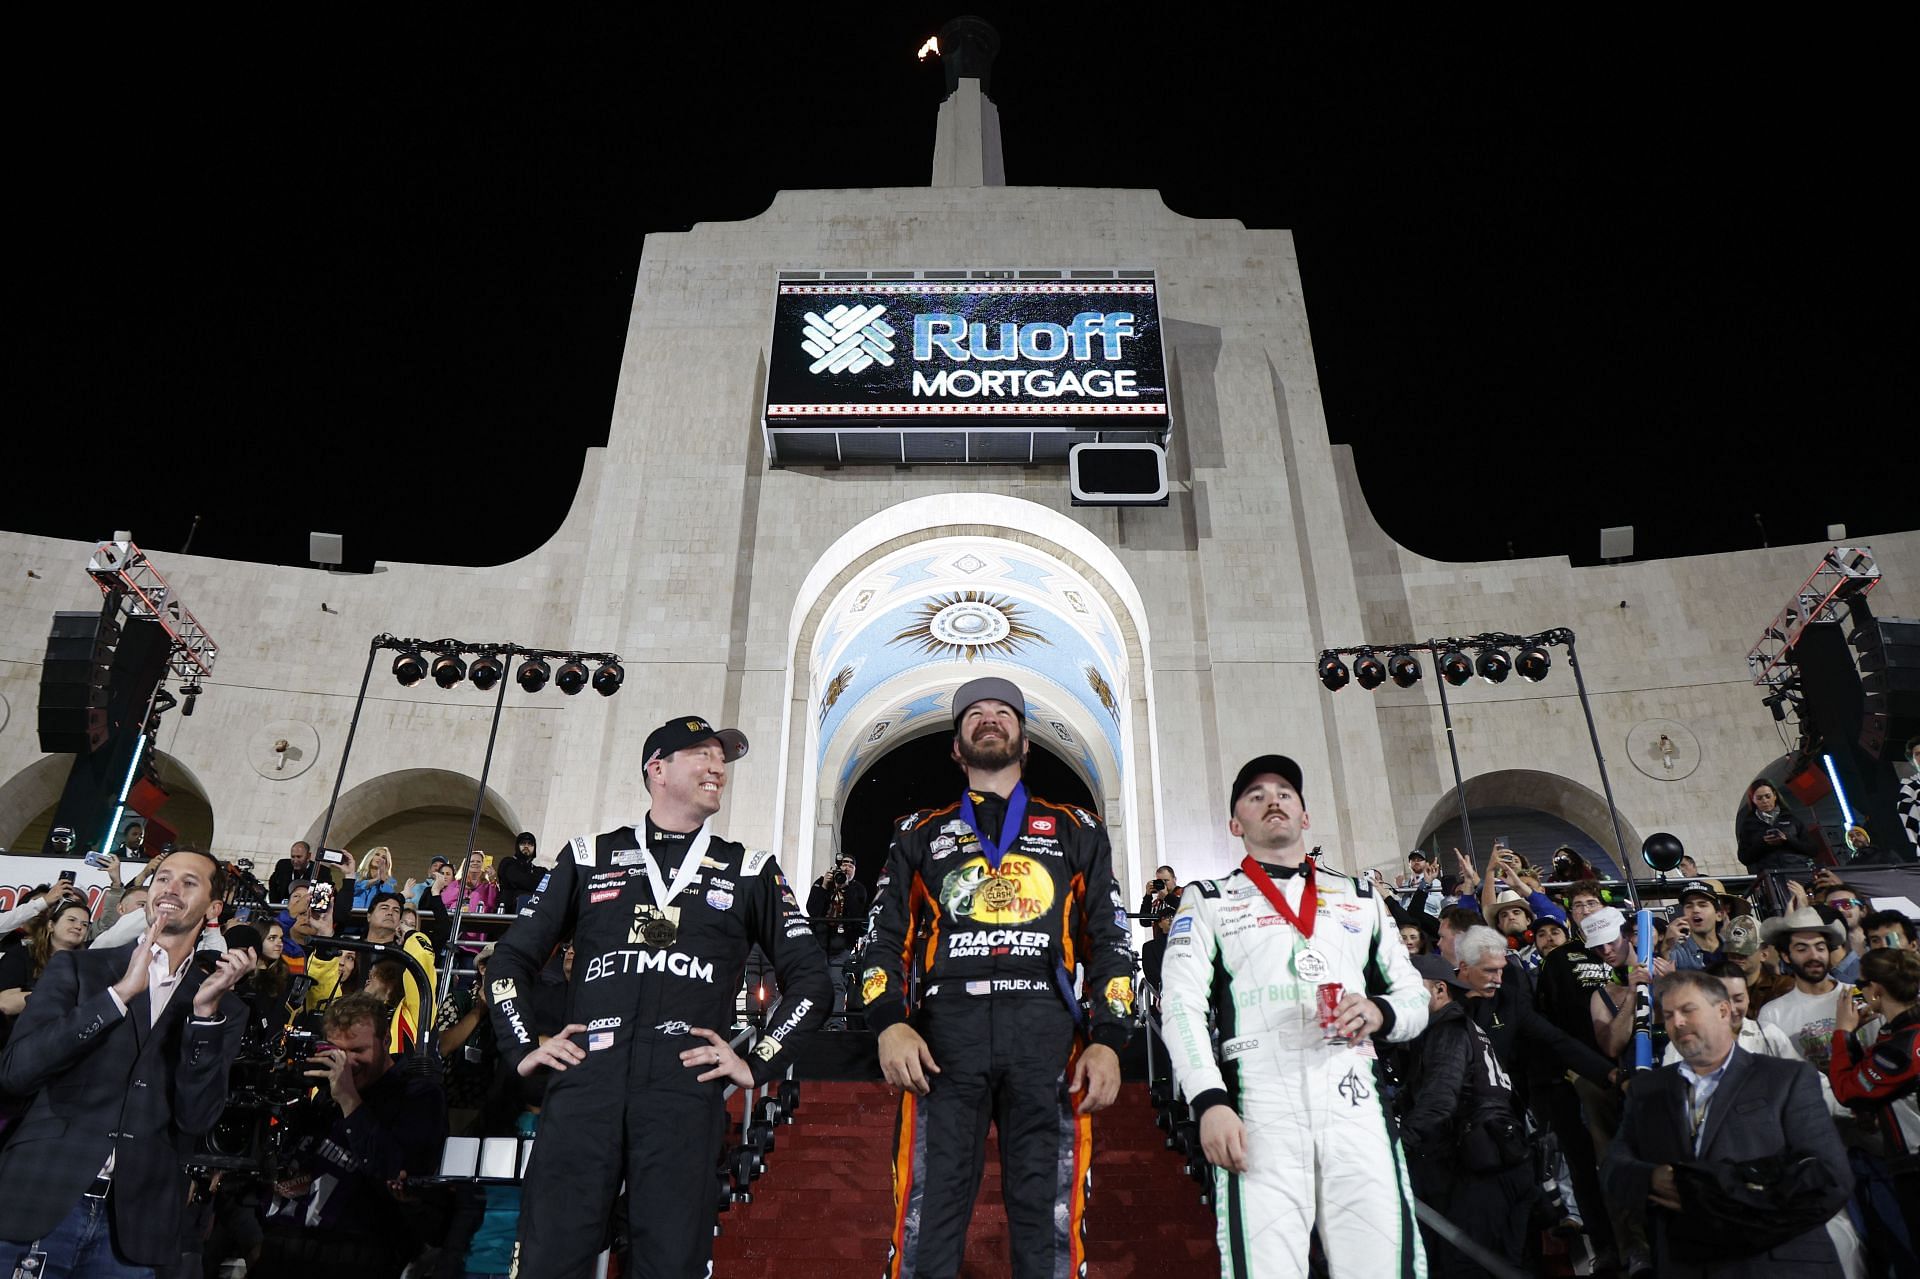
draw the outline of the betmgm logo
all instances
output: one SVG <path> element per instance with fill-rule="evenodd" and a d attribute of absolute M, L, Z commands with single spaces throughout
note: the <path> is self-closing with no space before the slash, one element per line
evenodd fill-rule
<path fill-rule="evenodd" d="M 815 359 L 808 369 L 811 374 L 850 372 L 857 373 L 876 363 L 885 366 L 893 365 L 894 329 L 884 320 L 885 306 L 876 305 L 839 305 L 821 315 L 810 311 L 805 314 L 802 348 Z"/>

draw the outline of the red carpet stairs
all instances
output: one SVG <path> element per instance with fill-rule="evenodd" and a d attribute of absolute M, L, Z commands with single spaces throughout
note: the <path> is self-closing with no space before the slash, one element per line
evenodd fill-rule
<path fill-rule="evenodd" d="M 878 1279 L 884 1270 L 892 1221 L 890 1154 L 896 1103 L 881 1082 L 805 1081 L 793 1124 L 780 1124 L 762 1176 L 751 1182 L 752 1202 L 735 1204 L 721 1216 L 713 1273 L 719 1279 Z M 1087 1214 L 1088 1273 L 1096 1279 L 1200 1279 L 1218 1275 L 1211 1215 L 1156 1122 L 1145 1083 L 1126 1083 L 1115 1106 L 1095 1117 L 1092 1193 Z M 1010 1279 L 1007 1227 L 1001 1197 L 997 1147 L 990 1137 L 986 1172 L 974 1215 L 962 1273 L 965 1279 Z"/>

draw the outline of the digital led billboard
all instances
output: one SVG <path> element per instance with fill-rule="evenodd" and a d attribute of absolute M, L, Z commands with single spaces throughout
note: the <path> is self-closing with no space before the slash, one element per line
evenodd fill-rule
<path fill-rule="evenodd" d="M 1165 442 L 1170 418 L 1155 280 L 1150 279 L 927 278 L 923 279 L 784 280 L 778 285 L 763 422 L 776 463 L 1062 462 L 1075 442 Z"/>

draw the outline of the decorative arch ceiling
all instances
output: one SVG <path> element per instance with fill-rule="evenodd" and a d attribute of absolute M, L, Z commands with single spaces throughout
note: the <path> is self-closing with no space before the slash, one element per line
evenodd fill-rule
<path fill-rule="evenodd" d="M 951 722 L 951 690 L 979 673 L 1015 674 L 1035 709 L 1073 710 L 1028 727 L 1090 778 L 1097 796 L 1114 784 L 1114 762 L 1123 759 L 1121 721 L 1130 691 L 1122 634 L 1103 597 L 1080 575 L 1044 552 L 1009 541 L 978 536 L 916 542 L 875 563 L 848 583 L 832 601 L 815 635 L 808 678 L 815 717 L 816 763 L 824 769 L 835 742 L 853 734 L 837 779 L 841 789 L 891 746 Z M 1086 726 L 1094 726 L 1102 739 L 1098 744 L 1084 740 Z"/>

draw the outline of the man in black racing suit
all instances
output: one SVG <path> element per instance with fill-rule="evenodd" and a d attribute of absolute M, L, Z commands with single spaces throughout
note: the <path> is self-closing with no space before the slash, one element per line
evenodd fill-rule
<path fill-rule="evenodd" d="M 895 1279 L 948 1279 L 958 1273 L 981 1173 L 988 1120 L 998 1128 L 1014 1279 L 1084 1275 L 1084 1197 L 1090 1177 L 1091 1114 L 1114 1101 L 1132 1005 L 1132 957 L 1106 833 L 1093 814 L 1027 796 L 1019 778 L 1026 751 L 1023 696 L 1012 682 L 991 678 L 971 681 L 957 692 L 954 756 L 967 773 L 967 788 L 958 804 L 915 814 L 899 823 L 872 920 L 861 986 L 887 1081 L 903 1090 L 893 1158 L 895 1211 L 888 1275 Z M 1094 1012 L 1086 1028 L 1072 980 L 1076 965 L 1085 969 Z M 908 1023 L 907 976 L 916 963 L 922 970 L 921 1002 Z"/>
<path fill-rule="evenodd" d="M 623 1177 L 627 1185 L 633 1273 L 651 1279 L 690 1279 L 711 1273 L 716 1159 L 725 1124 L 722 1092 L 728 1081 L 748 1087 L 785 1071 L 795 1037 L 813 1029 L 833 1007 L 823 955 L 773 857 L 712 835 L 704 823 L 719 808 L 728 766 L 748 749 L 743 735 L 685 715 L 655 730 L 645 742 L 645 772 L 652 808 L 641 825 L 571 840 L 491 957 L 489 1001 L 503 1055 L 522 1077 L 550 1069 L 539 1136 L 525 1179 L 514 1275 L 563 1279 L 586 1275 L 607 1241 L 611 1208 Z M 768 1032 L 744 1061 L 724 1039 L 751 946 L 757 942 L 774 963 L 781 996 L 767 1017 Z M 571 936 L 574 949 L 567 1028 L 543 1043 L 535 1042 L 527 1000 L 555 948 Z"/>

